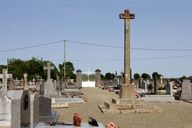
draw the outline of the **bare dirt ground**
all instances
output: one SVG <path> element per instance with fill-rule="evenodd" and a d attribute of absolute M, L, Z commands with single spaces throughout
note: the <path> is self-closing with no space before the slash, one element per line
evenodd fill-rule
<path fill-rule="evenodd" d="M 59 120 L 61 121 L 68 122 L 72 122 L 74 112 L 78 112 L 80 113 L 82 118 L 82 122 L 86 122 L 88 121 L 88 117 L 94 117 L 99 122 L 103 123 L 104 126 L 110 122 L 113 122 L 117 124 L 119 128 L 192 128 L 192 104 L 183 102 L 175 103 L 156 103 L 154 104 L 164 110 L 160 113 L 138 113 L 120 114 L 102 113 L 98 107 L 99 104 L 104 104 L 104 101 L 108 101 L 107 100 L 111 101 L 111 99 L 119 96 L 111 92 L 110 92 L 96 88 L 83 88 L 82 91 L 84 94 L 83 98 L 86 100 L 86 103 L 76 104 L 71 104 L 68 108 L 60 109 L 56 109 L 60 114 Z"/>

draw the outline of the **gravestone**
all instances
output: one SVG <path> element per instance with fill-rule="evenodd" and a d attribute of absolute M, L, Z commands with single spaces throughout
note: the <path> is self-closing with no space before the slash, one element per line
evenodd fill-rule
<path fill-rule="evenodd" d="M 154 79 L 154 86 L 153 90 L 154 94 L 157 94 L 158 92 L 158 87 L 157 80 L 157 76 L 155 74 Z"/>
<path fill-rule="evenodd" d="M 166 94 L 171 94 L 170 86 L 171 86 L 168 80 L 167 81 L 167 82 L 165 86 Z"/>
<path fill-rule="evenodd" d="M 165 84 L 166 94 L 168 94 L 172 96 L 173 96 L 173 84 L 175 83 L 167 81 L 167 82 L 166 86 Z"/>
<path fill-rule="evenodd" d="M 41 78 L 39 82 L 39 95 L 44 95 L 44 87 L 45 85 L 43 83 L 43 79 Z"/>
<path fill-rule="evenodd" d="M 24 90 L 10 90 L 12 91 L 8 91 L 8 97 L 10 97 L 11 101 L 11 128 L 19 128 L 28 126 L 29 128 L 30 122 L 30 95 L 28 91 L 26 90 L 22 91 Z"/>
<path fill-rule="evenodd" d="M 27 75 L 26 73 L 22 76 L 24 76 L 24 90 L 28 90 Z"/>
<path fill-rule="evenodd" d="M 139 89 L 140 84 L 140 80 L 137 80 L 136 83 L 136 87 L 135 85 L 136 89 Z"/>
<path fill-rule="evenodd" d="M 11 110 L 10 112 L 11 108 L 11 100 L 8 98 L 7 93 L 7 80 L 8 78 L 12 78 L 12 74 L 7 74 L 7 69 L 3 69 L 3 74 L 0 74 L 0 80 L 1 78 L 3 82 L 2 85 L 0 99 L 0 121 L 10 121 L 11 119 Z"/>
<path fill-rule="evenodd" d="M 30 110 L 30 120 L 29 118 L 30 122 L 30 128 L 33 128 L 38 124 L 39 120 L 39 94 L 38 96 L 37 92 L 31 91 L 29 91 L 30 98 L 28 98 L 29 102 L 28 100 L 30 107 L 29 106 Z M 27 74 L 24 74 L 24 91 L 28 92 L 28 90 L 30 90 L 28 87 Z"/>
<path fill-rule="evenodd" d="M 47 63 L 47 66 L 44 66 L 44 70 L 47 70 L 47 80 L 44 87 L 44 96 L 49 97 L 50 97 L 50 98 L 55 96 L 55 88 L 51 78 L 51 70 L 55 69 L 54 68 L 54 66 L 51 66 L 50 63 Z"/>
<path fill-rule="evenodd" d="M 57 121 L 59 116 L 60 115 L 56 112 L 51 110 L 51 99 L 47 97 L 41 96 L 39 98 L 39 120 L 42 121 Z"/>
<path fill-rule="evenodd" d="M 95 72 L 95 87 L 100 87 L 101 85 L 101 70 L 97 69 Z"/>
<path fill-rule="evenodd" d="M 144 82 L 143 78 L 140 83 L 140 88 L 147 91 L 147 84 L 145 80 Z"/>
<path fill-rule="evenodd" d="M 169 82 L 170 86 L 170 95 L 173 96 L 173 88 L 174 82 Z"/>
<path fill-rule="evenodd" d="M 192 100 L 192 82 L 191 84 L 190 80 L 184 79 L 182 84 L 182 88 L 181 99 L 184 100 L 188 101 Z"/>
<path fill-rule="evenodd" d="M 39 95 L 36 93 L 30 93 L 30 115 L 31 113 L 30 118 L 30 128 L 33 128 L 38 124 L 39 120 Z"/>

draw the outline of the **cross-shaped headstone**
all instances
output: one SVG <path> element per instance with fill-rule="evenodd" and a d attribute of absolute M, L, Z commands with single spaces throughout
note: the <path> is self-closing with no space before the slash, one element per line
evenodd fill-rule
<path fill-rule="evenodd" d="M 7 74 L 7 69 L 3 69 L 3 74 L 0 74 L 0 79 L 3 79 L 3 83 L 2 92 L 3 92 L 2 95 L 5 96 L 7 95 L 7 79 L 12 78 L 12 74 Z"/>
<path fill-rule="evenodd" d="M 27 78 L 27 74 L 26 73 L 22 76 L 24 76 L 24 90 L 27 90 L 28 89 Z"/>
<path fill-rule="evenodd" d="M 51 66 L 50 63 L 47 63 L 47 66 L 44 66 L 44 70 L 47 70 L 47 80 L 50 80 L 51 78 L 51 70 L 55 69 L 54 68 L 54 66 Z"/>

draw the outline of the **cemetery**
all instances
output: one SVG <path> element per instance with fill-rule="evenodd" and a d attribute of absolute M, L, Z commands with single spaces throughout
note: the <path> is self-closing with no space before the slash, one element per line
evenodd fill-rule
<path fill-rule="evenodd" d="M 52 109 L 56 109 L 69 108 L 69 104 L 78 104 L 85 103 L 82 97 L 83 97 L 81 90 L 82 86 L 81 70 L 77 70 L 77 84 L 79 85 L 73 84 L 71 88 L 70 85 L 62 87 L 63 83 L 60 82 L 58 77 L 56 82 L 51 79 L 51 71 L 54 67 L 48 62 L 46 67 L 45 65 L 43 69 L 47 71 L 47 79 L 45 82 L 41 79 L 37 80 L 33 79 L 32 82 L 27 80 L 27 74 L 25 73 L 22 80 L 12 80 L 12 74 L 8 74 L 7 69 L 3 69 L 3 73 L 0 75 L 0 79 L 2 79 L 1 90 L 0 89 L 1 94 L 0 105 L 0 127 L 13 128 L 27 127 L 34 128 L 49 127 L 49 123 L 54 122 L 59 125 L 62 125 L 68 127 L 73 127 L 73 124 L 61 122 L 58 122 L 59 117 L 59 113 Z M 96 78 L 95 87 L 100 86 L 100 72 L 99 75 L 96 71 L 97 80 Z M 82 127 L 89 127 L 89 123 L 82 123 Z M 102 123 L 98 123 L 98 126 L 102 128 L 103 127 Z M 9 85 L 8 83 L 9 80 Z"/>
<path fill-rule="evenodd" d="M 66 62 L 65 57 L 64 58 L 64 62 L 57 67 L 50 61 L 46 61 L 34 59 L 27 61 L 23 61 L 19 59 L 13 59 L 6 65 L 1 65 L 0 71 L 3 70 L 0 74 L 0 128 L 83 128 L 192 128 L 192 78 L 167 78 L 155 71 L 151 76 L 145 73 L 142 75 L 136 74 L 137 77 L 133 77 L 131 67 L 131 57 L 130 46 L 131 42 L 130 37 L 130 31 L 131 21 L 135 18 L 135 14 L 128 9 L 125 9 L 124 12 L 119 14 L 119 19 L 123 20 L 124 26 L 124 45 L 123 72 L 118 75 L 117 70 L 114 74 L 106 73 L 104 76 L 101 69 L 90 69 L 94 72 L 85 72 L 79 69 L 75 70 L 72 62 Z M 64 41 L 64 53 L 65 51 L 65 40 Z"/>

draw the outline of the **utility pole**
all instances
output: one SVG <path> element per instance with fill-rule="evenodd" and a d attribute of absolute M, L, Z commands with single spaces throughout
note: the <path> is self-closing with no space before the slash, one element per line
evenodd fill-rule
<path fill-rule="evenodd" d="M 9 58 L 7 58 L 7 71 L 8 73 L 8 68 L 9 62 Z"/>
<path fill-rule="evenodd" d="M 66 60 L 66 40 L 64 40 L 64 64 L 63 71 L 64 69 L 64 74 L 63 79 L 64 77 L 64 83 L 66 87 L 66 64 L 65 66 Z"/>
<path fill-rule="evenodd" d="M 125 75 L 124 82 L 124 86 L 123 84 L 121 90 L 120 94 L 120 98 L 124 98 L 126 99 L 132 98 L 136 97 L 134 96 L 135 94 L 134 89 L 131 84 L 130 75 L 130 20 L 135 18 L 135 15 L 128 10 L 124 10 L 124 13 L 121 13 L 119 16 L 119 18 L 124 20 L 124 71 Z"/>

